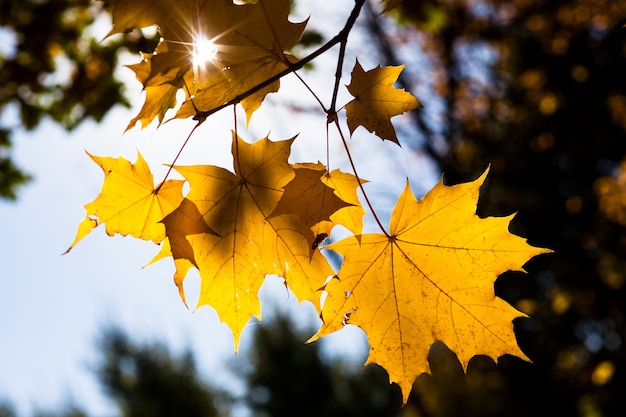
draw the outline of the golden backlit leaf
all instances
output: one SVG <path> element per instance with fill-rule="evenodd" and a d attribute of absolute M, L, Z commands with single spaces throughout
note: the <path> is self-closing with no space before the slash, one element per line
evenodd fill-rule
<path fill-rule="evenodd" d="M 140 153 L 135 164 L 131 164 L 128 160 L 121 158 L 100 157 L 88 154 L 103 170 L 105 177 L 100 195 L 93 201 L 84 206 L 86 210 L 86 218 L 80 223 L 76 238 L 66 252 L 68 252 L 84 237 L 94 228 L 100 224 L 105 223 L 107 234 L 111 236 L 117 233 L 159 243 L 165 238 L 165 227 L 160 221 L 175 209 L 183 199 L 182 192 L 183 180 L 168 180 L 155 187 L 152 173 Z"/>
<path fill-rule="evenodd" d="M 166 112 L 176 106 L 176 93 L 179 88 L 168 83 L 155 86 L 150 86 L 145 88 L 146 95 L 146 99 L 139 113 L 128 123 L 126 130 L 129 130 L 135 126 L 137 122 L 140 122 L 142 128 L 147 127 L 156 117 L 159 125 L 162 123 Z"/>
<path fill-rule="evenodd" d="M 113 6 L 112 22 L 113 26 L 107 36 L 111 36 L 118 33 L 124 33 L 136 28 L 142 28 L 156 25 L 160 26 L 161 31 L 166 32 L 168 28 L 167 24 L 180 26 L 184 23 L 173 16 L 167 19 L 168 15 L 173 9 L 171 1 L 165 0 L 142 1 L 116 0 L 107 0 L 105 1 Z M 195 3 L 192 1 L 185 3 Z"/>
<path fill-rule="evenodd" d="M 358 239 L 353 236 L 325 247 L 345 256 L 337 278 L 326 285 L 328 295 L 322 309 L 323 325 L 315 339 L 340 329 L 346 324 L 355 324 L 366 332 L 371 351 L 367 363 L 377 363 L 386 369 L 392 381 L 401 387 L 406 402 L 414 380 L 422 373 L 430 371 L 427 356 L 431 345 L 438 340 L 445 343 L 458 357 L 464 369 L 473 355 L 486 355 L 496 359 L 506 353 L 527 359 L 516 343 L 512 319 L 525 316 L 494 294 L 494 282 L 499 275 L 510 270 L 523 270 L 523 266 L 531 257 L 550 251 L 528 245 L 525 240 L 508 232 L 508 225 L 513 216 L 480 218 L 475 214 L 480 188 L 487 173 L 474 182 L 447 187 L 441 181 L 418 203 L 407 184 L 392 213 L 389 234 L 364 234 Z"/>
<path fill-rule="evenodd" d="M 348 126 L 352 135 L 358 126 L 362 126 L 382 139 L 387 139 L 399 144 L 395 131 L 390 119 L 394 116 L 416 108 L 420 106 L 419 101 L 408 92 L 395 88 L 394 84 L 405 65 L 399 66 L 378 67 L 365 72 L 357 59 L 353 70 L 351 82 L 347 87 L 349 91 L 355 98 L 345 106 L 346 110 Z"/>
<path fill-rule="evenodd" d="M 285 69 L 295 59 L 285 54 L 299 39 L 307 22 L 295 23 L 289 22 L 290 0 L 260 0 L 253 4 L 235 4 L 230 0 L 196 0 L 181 2 L 174 2 L 162 0 L 108 0 L 113 6 L 113 28 L 109 34 L 119 33 L 135 28 L 157 25 L 163 38 L 154 55 L 131 67 L 148 92 L 150 87 L 159 89 L 147 95 L 144 108 L 134 121 L 141 121 L 142 126 L 158 116 L 161 120 L 163 111 L 173 106 L 155 102 L 167 92 L 167 98 L 175 96 L 175 92 L 184 86 L 187 97 L 176 115 L 179 119 L 197 115 L 196 110 L 208 112 L 231 100 Z M 248 119 L 261 103 L 266 94 L 278 90 L 280 82 L 276 82 L 255 93 L 242 102 Z M 200 37 L 212 41 L 215 51 L 215 56 L 203 62 L 194 62 L 194 50 Z"/>
<path fill-rule="evenodd" d="M 357 193 L 359 186 L 359 180 L 352 174 L 342 172 L 337 169 L 325 174 L 322 178 L 322 182 L 333 189 L 335 194 L 349 205 L 338 210 L 330 216 L 330 221 L 323 221 L 311 228 L 316 236 L 324 235 L 330 235 L 330 232 L 335 225 L 341 225 L 356 235 L 361 235 L 363 227 L 363 218 L 365 211 L 360 203 Z M 369 182 L 361 179 L 362 184 Z"/>
<path fill-rule="evenodd" d="M 298 216 L 302 222 L 301 230 L 305 233 L 311 247 L 315 248 L 314 243 L 317 235 L 323 233 L 330 234 L 330 230 L 313 234 L 312 228 L 319 223 L 325 221 L 330 223 L 331 216 L 339 210 L 351 205 L 337 196 L 332 188 L 326 185 L 322 180 L 326 175 L 327 171 L 323 164 L 294 164 L 295 177 L 285 186 L 285 191 L 270 217 L 286 214 Z"/>
<path fill-rule="evenodd" d="M 283 195 L 285 186 L 294 178 L 293 169 L 288 162 L 292 140 L 273 142 L 266 138 L 249 145 L 233 133 L 234 173 L 223 168 L 212 166 L 178 166 L 174 168 L 189 181 L 190 191 L 185 200 L 194 205 L 185 209 L 192 214 L 186 215 L 175 211 L 164 220 L 172 248 L 181 248 L 175 257 L 186 258 L 197 266 L 201 279 L 201 288 L 197 306 L 210 305 L 217 311 L 219 316 L 233 331 L 236 348 L 242 330 L 252 316 L 261 317 L 258 293 L 267 273 L 284 277 L 289 287 L 300 301 L 309 300 L 319 309 L 319 289 L 334 272 L 318 250 L 311 256 L 308 242 L 301 230 L 301 224 L 297 216 L 283 215 L 269 218 Z M 201 233 L 194 229 L 200 223 L 196 213 L 200 214 L 203 223 L 219 234 Z"/>
<path fill-rule="evenodd" d="M 186 297 L 184 291 L 183 282 L 189 270 L 193 267 L 197 267 L 191 246 L 185 237 L 192 234 L 210 234 L 217 235 L 206 223 L 193 202 L 186 198 L 184 198 L 178 208 L 165 217 L 162 221 L 166 228 L 166 232 L 167 238 L 160 251 L 150 263 L 152 263 L 163 258 L 171 256 L 174 260 L 175 269 L 174 280 L 182 300 L 187 306 Z"/>

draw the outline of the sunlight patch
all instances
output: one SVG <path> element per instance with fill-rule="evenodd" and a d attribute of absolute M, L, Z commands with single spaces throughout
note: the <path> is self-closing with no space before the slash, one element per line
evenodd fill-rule
<path fill-rule="evenodd" d="M 217 47 L 212 40 L 203 35 L 199 35 L 195 37 L 193 45 L 193 51 L 192 56 L 194 68 L 195 67 L 203 66 L 215 59 L 218 51 Z"/>

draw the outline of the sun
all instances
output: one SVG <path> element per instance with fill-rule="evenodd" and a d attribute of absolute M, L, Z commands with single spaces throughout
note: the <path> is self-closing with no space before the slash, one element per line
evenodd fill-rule
<path fill-rule="evenodd" d="M 218 49 L 214 42 L 210 39 L 203 35 L 198 35 L 194 38 L 192 55 L 193 63 L 194 67 L 198 67 L 203 66 L 207 64 L 215 59 L 218 51 Z"/>

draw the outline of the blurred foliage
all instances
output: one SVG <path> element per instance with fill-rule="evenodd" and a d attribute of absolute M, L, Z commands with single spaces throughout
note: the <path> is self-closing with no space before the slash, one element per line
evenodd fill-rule
<path fill-rule="evenodd" d="M 176 356 L 162 343 L 151 343 L 142 344 L 130 339 L 127 334 L 116 328 L 110 328 L 103 332 L 99 341 L 99 357 L 95 372 L 103 390 L 117 410 L 115 416 L 126 417 L 207 417 L 227 415 L 218 408 L 229 406 L 230 396 L 224 391 L 215 387 L 201 378 L 193 356 L 189 351 Z M 85 417 L 89 415 L 74 405 L 69 405 L 60 410 L 52 411 L 35 411 L 32 417 Z M 9 403 L 0 404 L 0 417 L 18 417 L 16 412 Z"/>
<path fill-rule="evenodd" d="M 448 408 L 427 415 L 546 415 L 619 416 L 626 408 L 626 350 L 623 343 L 626 336 L 626 231 L 623 226 L 624 177 L 622 165 L 626 147 L 626 0 L 437 0 L 411 1 L 391 0 L 384 5 L 394 7 L 386 24 L 374 20 L 375 9 L 369 15 L 369 26 L 382 57 L 391 65 L 420 56 L 420 70 L 400 81 L 420 99 L 425 109 L 414 113 L 411 124 L 404 127 L 404 142 L 419 152 L 425 151 L 439 164 L 449 183 L 472 180 L 490 164 L 491 170 L 479 208 L 480 215 L 502 215 L 518 211 L 511 230 L 528 238 L 532 244 L 554 248 L 557 254 L 532 260 L 527 266 L 531 275 L 504 274 L 495 285 L 499 294 L 532 317 L 515 323 L 520 345 L 536 365 L 527 367 L 504 358 L 490 380 L 507 399 L 509 406 L 492 401 L 493 413 L 472 414 L 472 407 Z M 471 391 L 454 394 L 453 384 L 438 388 L 444 397 L 457 396 L 462 404 L 471 404 Z M 467 385 L 472 379 L 472 369 L 461 382 Z M 543 397 L 545 406 L 536 404 Z"/>
<path fill-rule="evenodd" d="M 597 195 L 599 207 L 600 211 L 610 220 L 625 226 L 626 224 L 626 161 L 622 161 L 620 165 L 616 168 L 612 174 L 599 177 L 594 184 L 594 189 Z"/>
<path fill-rule="evenodd" d="M 104 42 L 93 37 L 93 27 L 102 19 L 109 19 L 108 12 L 103 9 L 103 3 L 90 0 L 2 0 L 0 4 L 0 33 L 3 45 L 0 49 L 0 199 L 15 199 L 17 188 L 31 178 L 19 169 L 11 159 L 11 132 L 16 129 L 34 130 L 46 116 L 70 130 L 89 118 L 100 122 L 114 105 L 130 105 L 124 96 L 124 86 L 115 76 L 119 54 L 124 51 L 135 53 L 152 51 L 156 45 L 157 39 L 147 38 L 139 31 Z"/>
<path fill-rule="evenodd" d="M 238 396 L 200 377 L 201 373 L 191 352 L 175 355 L 162 343 L 138 343 L 120 330 L 113 328 L 104 331 L 99 340 L 99 357 L 95 372 L 104 392 L 117 409 L 114 415 L 127 417 L 226 416 L 241 415 L 243 409 L 255 416 L 336 416 L 385 417 L 400 416 L 402 398 L 399 388 L 389 384 L 386 373 L 379 366 L 361 367 L 349 366 L 337 360 L 329 360 L 322 355 L 319 342 L 308 344 L 303 343 L 315 330 L 300 330 L 293 322 L 281 313 L 256 328 L 249 356 L 240 356 L 234 361 L 233 372 L 227 376 L 236 381 L 246 382 L 244 395 Z M 77 406 L 67 406 L 64 411 L 38 411 L 33 417 L 87 417 Z M 0 417 L 17 417 L 16 413 L 8 403 L 0 403 Z"/>
<path fill-rule="evenodd" d="M 5 400 L 3 400 L 0 404 L 0 417 L 15 417 L 16 415 L 14 410 L 10 403 L 9 403 Z"/>
<path fill-rule="evenodd" d="M 201 379 L 192 354 L 188 352 L 175 358 L 165 346 L 159 343 L 142 345 L 133 342 L 121 331 L 113 329 L 105 332 L 101 339 L 102 361 L 97 370 L 97 375 L 106 393 L 117 405 L 121 416 L 128 417 L 208 417 L 221 415 L 218 411 L 218 402 L 226 400 L 226 394 L 211 386 Z"/>
<path fill-rule="evenodd" d="M 279 315 L 270 321 L 266 321 L 256 328 L 254 341 L 250 350 L 250 366 L 243 373 L 248 389 L 245 402 L 251 408 L 254 416 L 263 417 L 319 416 L 332 417 L 399 416 L 402 399 L 401 392 L 397 386 L 389 384 L 387 375 L 383 369 L 378 366 L 369 366 L 364 369 L 348 367 L 340 362 L 325 360 L 321 354 L 319 341 L 307 345 L 305 341 L 314 334 L 314 330 L 298 330 L 287 317 Z"/>
<path fill-rule="evenodd" d="M 74 406 L 68 407 L 68 409 L 64 411 L 55 412 L 41 411 L 34 413 L 34 417 L 87 417 L 87 414 L 86 414 L 78 408 Z"/>

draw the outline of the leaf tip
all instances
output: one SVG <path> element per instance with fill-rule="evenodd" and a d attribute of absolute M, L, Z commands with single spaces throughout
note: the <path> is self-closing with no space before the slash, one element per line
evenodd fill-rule
<path fill-rule="evenodd" d="M 87 234 L 91 232 L 91 230 L 98 226 L 98 220 L 90 217 L 85 217 L 79 224 L 76 236 L 74 240 L 65 252 L 61 253 L 64 255 L 70 252 L 76 244 L 84 238 Z"/>

